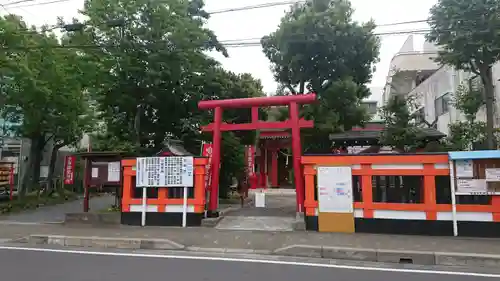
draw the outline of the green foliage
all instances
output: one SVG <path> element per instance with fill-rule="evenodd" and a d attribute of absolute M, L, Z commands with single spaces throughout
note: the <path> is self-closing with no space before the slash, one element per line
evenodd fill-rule
<path fill-rule="evenodd" d="M 477 113 L 481 107 L 485 105 L 485 101 L 484 92 L 482 87 L 476 83 L 471 82 L 471 84 L 469 85 L 460 84 L 457 89 L 454 95 L 454 106 L 464 114 L 468 122 L 474 122 L 476 118 Z"/>
<path fill-rule="evenodd" d="M 88 19 L 84 24 L 81 31 L 68 32 L 67 39 L 75 45 L 97 45 L 101 48 L 84 48 L 85 54 L 101 67 L 96 74 L 93 94 L 106 125 L 107 131 L 122 141 L 131 141 L 137 149 L 150 146 L 161 147 L 163 140 L 168 137 L 175 137 L 183 139 L 186 134 L 191 138 L 197 116 L 197 102 L 205 97 L 200 89 L 203 74 L 217 66 L 216 62 L 203 52 L 216 49 L 226 53 L 224 48 L 219 44 L 213 32 L 203 27 L 208 16 L 203 9 L 203 1 L 182 1 L 174 0 L 152 1 L 129 1 L 113 0 L 99 1 L 91 0 L 86 2 L 82 12 Z"/>
<path fill-rule="evenodd" d="M 211 141 L 211 134 L 201 135 L 199 127 L 213 121 L 213 112 L 199 110 L 196 104 L 201 100 L 253 97 L 263 95 L 261 83 L 248 74 L 236 74 L 226 71 L 213 59 L 205 53 L 211 50 L 217 50 L 228 56 L 226 51 L 212 31 L 205 27 L 208 15 L 203 8 L 203 1 L 162 0 L 158 1 L 87 0 L 81 13 L 88 19 L 82 23 L 75 21 L 65 36 L 66 41 L 78 46 L 99 46 L 95 48 L 80 49 L 87 59 L 97 66 L 90 93 L 97 104 L 97 110 L 104 125 L 100 132 L 92 136 L 93 150 L 120 150 L 145 155 L 151 155 L 163 148 L 163 141 L 168 138 L 181 140 L 188 151 L 198 154 L 202 140 Z M 243 156 L 237 147 L 255 142 L 255 133 L 236 133 L 224 134 L 223 141 L 222 175 L 229 178 L 242 168 L 239 162 L 243 161 Z M 250 120 L 250 110 L 226 111 L 223 117 L 225 122 L 246 122 Z"/>
<path fill-rule="evenodd" d="M 225 198 L 229 195 L 229 188 L 233 182 L 233 177 L 237 177 L 239 175 L 244 171 L 245 165 L 244 151 L 244 147 L 241 143 L 239 138 L 237 138 L 233 132 L 227 132 L 223 134 L 222 143 L 221 160 L 223 158 L 220 173 L 220 197 Z"/>
<path fill-rule="evenodd" d="M 473 1 L 465 0 L 440 0 L 430 11 L 429 23 L 431 27 L 431 31 L 427 37 L 427 39 L 445 48 L 439 52 L 438 61 L 468 71 L 476 73 L 485 68 L 491 67 L 491 65 L 500 59 L 500 39 L 497 28 L 500 24 L 500 2 L 497 0 L 477 0 Z"/>
<path fill-rule="evenodd" d="M 321 152 L 330 151 L 330 143 L 328 135 L 332 132 L 352 129 L 354 125 L 362 125 L 367 117 L 359 102 L 370 95 L 369 91 L 364 85 L 370 81 L 374 69 L 372 65 L 378 61 L 380 40 L 373 34 L 376 25 L 372 21 L 360 24 L 352 19 L 353 10 L 349 1 L 345 0 L 315 0 L 300 4 L 295 4 L 291 9 L 282 19 L 278 29 L 261 40 L 265 54 L 272 63 L 275 78 L 280 85 L 280 94 L 302 94 L 306 92 L 315 92 L 318 96 L 319 102 L 304 108 L 304 117 L 314 119 L 316 129 L 308 134 L 305 141 L 306 151 L 313 152 Z"/>
<path fill-rule="evenodd" d="M 463 121 L 458 121 L 451 124 L 449 126 L 450 133 L 447 139 L 447 141 L 451 150 L 459 150 L 457 151 L 479 149 L 483 147 L 487 140 L 486 127 L 486 123 L 481 121 L 476 121 L 476 115 L 480 109 L 485 103 L 483 88 L 478 85 L 471 82 L 469 85 L 460 84 L 455 94 L 454 101 L 454 106 L 464 114 L 467 120 Z M 495 132 L 495 140 L 498 140 L 497 132 Z"/>
<path fill-rule="evenodd" d="M 79 141 L 84 133 L 92 130 L 93 118 L 93 111 L 87 91 L 90 74 L 94 72 L 93 64 L 88 62 L 76 49 L 66 47 L 64 40 L 59 41 L 53 32 L 48 31 L 46 27 L 39 29 L 32 27 L 27 27 L 20 17 L 9 15 L 0 18 L 0 40 L 3 49 L 0 53 L 0 79 L 2 79 L 2 90 L 0 94 L 0 98 L 3 102 L 1 110 L 3 119 L 9 122 L 20 124 L 16 128 L 17 135 L 31 140 L 31 146 L 28 169 L 22 182 L 21 195 L 25 192 L 24 186 L 32 186 L 27 181 L 29 176 L 35 186 L 38 182 L 41 153 L 49 141 L 53 143 L 53 150 L 49 174 L 49 179 L 52 174 L 57 150 L 63 146 L 75 144 Z"/>
<path fill-rule="evenodd" d="M 429 41 L 434 42 L 442 48 L 437 59 L 441 63 L 450 65 L 463 70 L 472 72 L 480 76 L 485 92 L 487 123 L 486 130 L 488 149 L 495 149 L 493 112 L 494 96 L 494 83 L 492 79 L 492 67 L 494 63 L 500 60 L 500 38 L 498 34 L 498 26 L 500 26 L 500 0 L 479 0 L 475 1 L 463 0 L 440 0 L 430 11 L 429 23 L 431 27 L 431 31 L 427 37 Z"/>
<path fill-rule="evenodd" d="M 450 134 L 447 140 L 449 144 L 450 149 L 456 151 L 472 150 L 476 148 L 474 147 L 485 142 L 486 138 L 486 126 L 485 122 L 477 121 L 468 121 L 458 121 L 453 123 L 449 125 Z"/>
<path fill-rule="evenodd" d="M 401 151 L 407 151 L 418 145 L 418 140 L 422 139 L 421 130 L 417 126 L 414 112 L 416 108 L 416 97 L 412 96 L 393 95 L 386 105 L 382 107 L 380 111 L 381 117 L 385 122 L 385 129 L 380 137 L 380 143 L 385 146 L 389 146 Z"/>

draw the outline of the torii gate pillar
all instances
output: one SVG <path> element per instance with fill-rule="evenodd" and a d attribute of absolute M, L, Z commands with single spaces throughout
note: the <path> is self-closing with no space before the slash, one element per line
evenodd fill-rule
<path fill-rule="evenodd" d="M 300 128 L 313 128 L 313 122 L 299 118 L 299 104 L 311 104 L 317 99 L 315 94 L 265 97 L 234 99 L 201 101 L 197 104 L 199 109 L 214 109 L 214 122 L 206 126 L 202 127 L 202 131 L 213 131 L 212 166 L 212 178 L 210 192 L 209 206 L 208 211 L 213 214 L 217 212 L 218 193 L 220 176 L 221 136 L 221 131 L 251 130 L 274 129 L 291 129 L 292 141 L 292 148 L 294 175 L 294 182 L 296 190 L 296 196 L 297 212 L 302 213 L 304 209 L 304 183 L 301 162 L 302 150 L 300 136 Z M 289 106 L 289 120 L 277 122 L 266 122 L 258 120 L 258 116 L 257 112 L 259 107 L 269 107 L 272 106 Z M 223 109 L 237 109 L 239 108 L 252 108 L 252 122 L 244 124 L 228 124 L 222 122 Z"/>

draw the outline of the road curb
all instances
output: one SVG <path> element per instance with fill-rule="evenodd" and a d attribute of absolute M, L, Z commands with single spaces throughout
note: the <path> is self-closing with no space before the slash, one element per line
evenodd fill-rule
<path fill-rule="evenodd" d="M 500 267 L 500 255 L 462 253 L 419 251 L 392 250 L 378 249 L 356 248 L 334 247 L 306 245 L 292 245 L 274 250 L 272 254 L 276 255 L 335 259 L 376 262 L 405 264 L 428 265 L 461 266 Z"/>
<path fill-rule="evenodd" d="M 26 240 L 28 244 L 37 245 L 45 244 L 47 245 L 51 245 L 79 247 L 104 248 L 132 249 L 163 250 L 184 250 L 185 246 L 167 239 L 153 239 L 131 238 L 94 237 L 65 236 L 55 235 L 30 235 Z"/>
<path fill-rule="evenodd" d="M 88 237 L 53 235 L 37 235 L 35 234 L 18 240 L 19 243 L 27 243 L 33 245 L 54 245 L 72 247 L 109 248 L 125 249 L 162 250 L 179 250 L 191 252 L 206 253 L 253 254 L 301 257 L 333 259 L 340 260 L 365 261 L 373 262 L 426 265 L 461 266 L 496 267 L 500 267 L 500 255 L 420 251 L 389 250 L 383 249 L 356 248 L 340 247 L 305 245 L 292 245 L 273 250 L 242 249 L 232 248 L 211 248 L 191 246 L 186 246 L 167 239 L 131 238 L 96 237 Z"/>

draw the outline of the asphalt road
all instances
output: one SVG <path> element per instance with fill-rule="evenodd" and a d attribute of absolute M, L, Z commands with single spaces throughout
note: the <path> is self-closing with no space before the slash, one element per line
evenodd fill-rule
<path fill-rule="evenodd" d="M 146 256 L 138 254 L 123 252 L 116 254 L 112 252 L 100 252 L 100 254 L 84 254 L 80 252 L 67 252 L 63 250 L 57 252 L 37 251 L 0 248 L 0 269 L 2 280 L 31 281 L 48 281 L 61 280 L 84 281 L 163 280 L 190 281 L 196 280 L 211 281 L 249 281 L 262 280 L 285 281 L 313 281 L 317 280 L 362 281 L 366 280 L 375 281 L 400 280 L 411 281 L 423 281 L 439 279 L 441 281 L 457 281 L 498 280 L 499 275 L 491 277 L 479 276 L 462 276 L 451 273 L 446 274 L 409 272 L 401 272 L 401 270 L 381 269 L 364 270 L 359 268 L 341 268 L 324 264 L 310 265 L 290 262 L 284 265 L 281 261 L 270 263 L 251 262 L 237 259 L 230 259 L 222 260 L 216 257 L 199 256 L 181 259 L 174 257 L 156 256 L 152 255 Z"/>

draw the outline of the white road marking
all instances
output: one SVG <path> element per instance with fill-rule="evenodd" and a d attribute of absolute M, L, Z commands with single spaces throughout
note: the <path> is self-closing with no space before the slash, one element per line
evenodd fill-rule
<path fill-rule="evenodd" d="M 331 268 L 351 270 L 378 271 L 385 272 L 408 273 L 431 274 L 442 275 L 465 276 L 492 278 L 500 278 L 500 274 L 477 273 L 469 272 L 456 272 L 450 271 L 428 270 L 411 269 L 391 268 L 384 268 L 328 264 L 302 262 L 284 261 L 260 259 L 237 258 L 206 256 L 192 256 L 176 255 L 154 254 L 129 253 L 117 252 L 105 252 L 93 251 L 73 250 L 53 249 L 7 246 L 0 246 L 0 250 L 9 250 L 26 251 L 43 252 L 60 253 L 105 256 L 126 257 L 149 258 L 175 259 L 194 260 L 217 261 L 238 262 L 255 263 L 270 264 L 313 267 L 324 268 Z"/>

